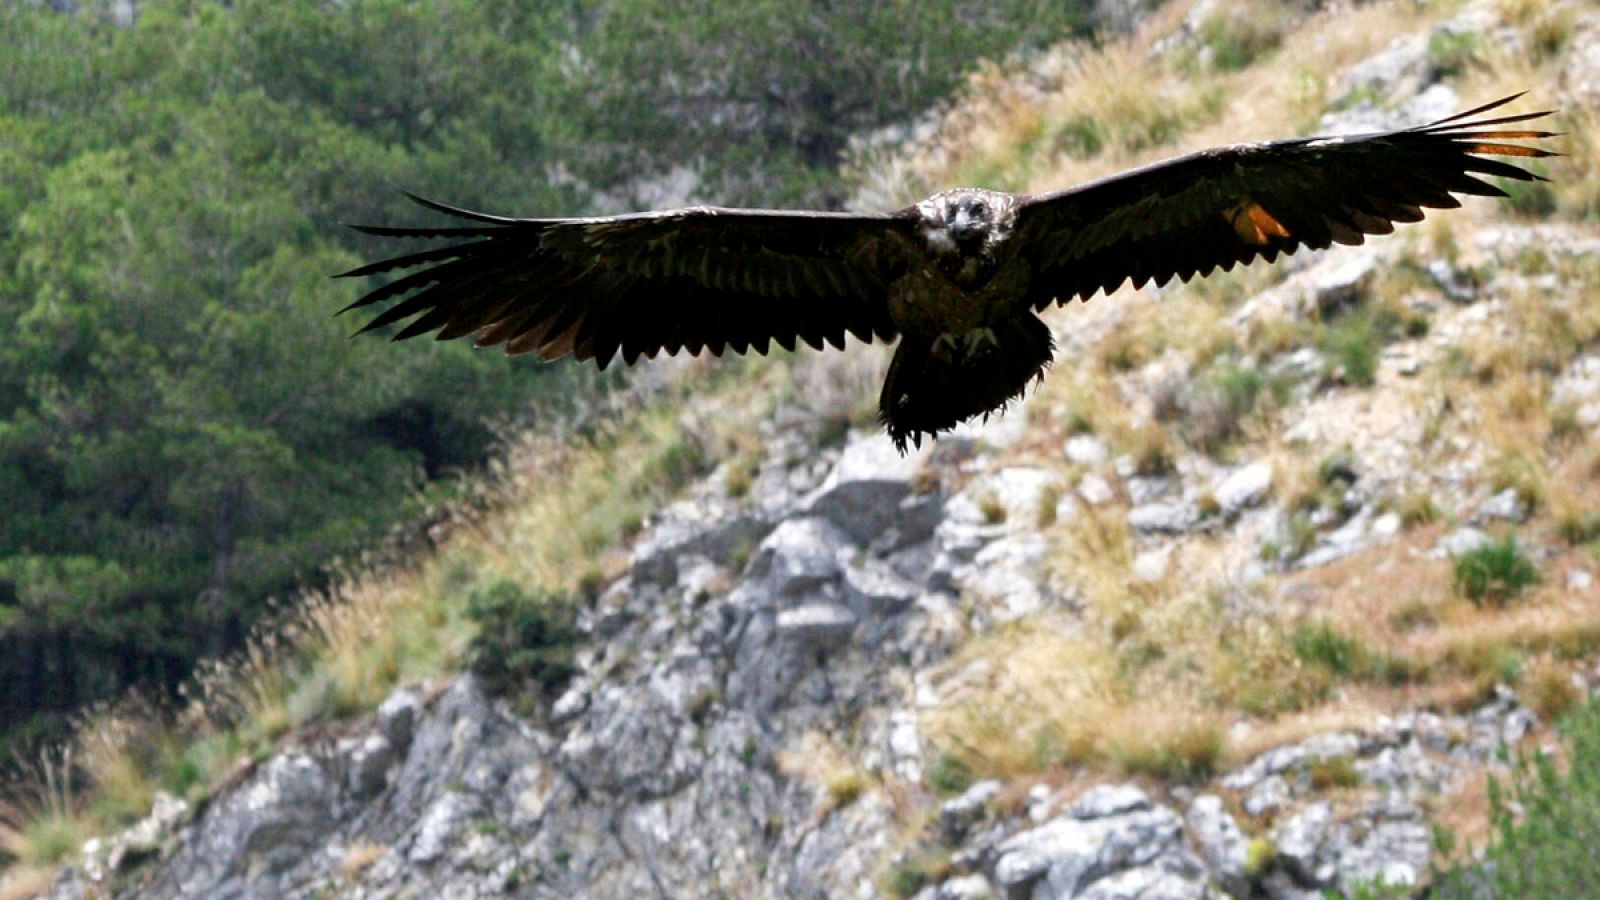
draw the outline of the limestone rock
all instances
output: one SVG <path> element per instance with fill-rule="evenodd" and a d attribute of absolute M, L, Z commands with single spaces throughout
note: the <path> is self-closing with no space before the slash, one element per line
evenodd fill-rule
<path fill-rule="evenodd" d="M 1327 802 L 1318 802 L 1283 821 L 1274 829 L 1273 836 L 1279 862 L 1299 883 L 1312 887 L 1329 887 L 1335 882 L 1336 870 L 1323 853 L 1323 844 L 1328 834 L 1332 818 L 1332 808 Z"/>
<path fill-rule="evenodd" d="M 1258 505 L 1270 495 L 1274 476 L 1271 464 L 1263 460 L 1237 468 L 1214 486 L 1213 494 L 1223 514 L 1231 519 L 1247 508 Z"/>
<path fill-rule="evenodd" d="M 970 827 L 984 817 L 988 805 L 999 792 L 1002 786 L 998 780 L 989 779 L 975 783 L 960 795 L 942 804 L 939 813 L 939 823 L 941 831 L 950 843 L 955 844 L 963 838 Z"/>
<path fill-rule="evenodd" d="M 1008 895 L 1041 898 L 1144 896 L 1199 898 L 1205 896 L 1204 868 L 1183 843 L 1181 820 L 1167 807 L 1153 807 L 1099 818 L 1079 819 L 1069 814 L 1008 839 L 999 845 L 994 875 Z"/>
<path fill-rule="evenodd" d="M 1088 467 L 1097 467 L 1105 464 L 1109 457 L 1109 448 L 1105 441 L 1097 435 L 1084 433 L 1074 435 L 1065 442 L 1064 453 L 1067 460 L 1075 464 Z"/>
<path fill-rule="evenodd" d="M 1249 858 L 1249 842 L 1224 804 L 1223 799 L 1210 793 L 1195 798 L 1189 805 L 1185 818 L 1188 831 L 1215 880 L 1231 895 L 1241 897 L 1249 895 L 1250 879 L 1247 869 Z"/>
<path fill-rule="evenodd" d="M 1199 521 L 1200 515 L 1194 504 L 1183 501 L 1171 502 L 1155 502 L 1136 507 L 1129 511 L 1127 519 L 1128 526 L 1141 533 L 1175 535 L 1187 532 Z"/>
<path fill-rule="evenodd" d="M 885 433 L 876 432 L 868 436 L 855 438 L 846 446 L 833 470 L 821 486 L 802 503 L 810 515 L 822 518 L 860 543 L 865 543 L 895 525 L 899 505 L 912 491 L 912 482 L 930 450 L 926 448 L 901 456 Z"/>

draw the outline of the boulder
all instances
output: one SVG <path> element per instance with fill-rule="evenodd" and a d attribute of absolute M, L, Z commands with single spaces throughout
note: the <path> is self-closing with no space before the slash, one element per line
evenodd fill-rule
<path fill-rule="evenodd" d="M 1316 802 L 1294 815 L 1280 822 L 1273 832 L 1273 839 L 1280 865 L 1301 884 L 1316 888 L 1331 887 L 1334 883 L 1337 870 L 1324 852 L 1324 843 L 1328 836 L 1332 818 L 1332 807 L 1326 802 Z"/>
<path fill-rule="evenodd" d="M 1274 474 L 1271 464 L 1265 461 L 1257 461 L 1234 470 L 1215 484 L 1212 492 L 1224 516 L 1232 518 L 1238 515 L 1245 509 L 1259 505 L 1270 495 Z"/>
<path fill-rule="evenodd" d="M 1200 898 L 1206 895 L 1204 868 L 1184 844 L 1180 819 L 1171 809 L 1159 806 L 1091 819 L 1080 819 L 1069 813 L 1000 843 L 994 872 L 1007 897 L 1028 897 L 1038 900 L 1090 896 L 1104 897 L 1145 896 Z"/>
<path fill-rule="evenodd" d="M 1311 272 L 1311 284 L 1316 310 L 1325 316 L 1360 302 L 1370 289 L 1378 271 L 1378 253 L 1370 250 L 1341 248 L 1342 252 L 1334 252 Z"/>
<path fill-rule="evenodd" d="M 1065 442 L 1064 452 L 1066 459 L 1074 464 L 1087 467 L 1098 467 L 1104 465 L 1109 458 L 1109 447 L 1103 439 L 1093 434 L 1084 433 L 1074 435 Z"/>
<path fill-rule="evenodd" d="M 1157 534 L 1176 535 L 1185 533 L 1194 527 L 1200 519 L 1200 513 L 1195 504 L 1185 501 L 1147 503 L 1130 510 L 1127 517 L 1128 526 L 1141 534 Z"/>
<path fill-rule="evenodd" d="M 404 753 L 411 743 L 415 723 L 421 708 L 421 698 L 415 688 L 402 688 L 395 691 L 380 704 L 376 713 L 379 732 L 397 752 Z"/>
<path fill-rule="evenodd" d="M 825 603 L 810 603 L 780 611 L 777 615 L 776 626 L 779 638 L 810 650 L 823 650 L 847 645 L 856 623 L 855 614 L 847 607 L 838 604 Z"/>
<path fill-rule="evenodd" d="M 1098 785 L 1084 792 L 1070 807 L 1069 815 L 1079 819 L 1096 819 L 1149 810 L 1152 805 L 1148 796 L 1143 790 L 1132 784 Z"/>
<path fill-rule="evenodd" d="M 1423 821 L 1378 822 L 1359 843 L 1346 844 L 1336 849 L 1338 886 L 1349 896 L 1356 896 L 1363 887 L 1369 894 L 1375 884 L 1407 889 L 1418 887 L 1429 870 L 1432 851 L 1432 836 L 1429 828 Z"/>
<path fill-rule="evenodd" d="M 913 493 L 913 482 L 929 451 L 925 449 L 901 455 L 884 432 L 854 438 L 845 448 L 837 463 L 820 487 L 802 502 L 803 509 L 810 515 L 824 519 L 859 543 L 865 544 L 897 524 L 901 502 Z"/>
<path fill-rule="evenodd" d="M 395 760 L 394 747 L 382 733 L 374 733 L 348 749 L 345 758 L 346 788 L 354 798 L 365 800 L 375 796 L 385 785 L 387 771 Z"/>
<path fill-rule="evenodd" d="M 947 842 L 952 845 L 958 844 L 972 825 L 982 820 L 987 813 L 989 804 L 998 794 L 1002 786 L 1000 780 L 988 779 L 975 783 L 960 795 L 947 801 L 941 805 L 939 813 L 939 824 L 941 832 Z"/>
<path fill-rule="evenodd" d="M 822 587 L 835 581 L 840 574 L 839 550 L 848 544 L 849 536 L 819 516 L 786 520 L 773 530 L 759 546 L 750 567 L 750 575 L 763 579 L 773 595 L 779 597 L 800 597 L 815 593 Z"/>
<path fill-rule="evenodd" d="M 417 826 L 415 837 L 406 858 L 414 865 L 424 865 L 437 860 L 458 843 L 459 835 L 471 819 L 481 814 L 483 807 L 479 798 L 460 791 L 449 791 L 432 804 L 423 815 Z"/>
<path fill-rule="evenodd" d="M 1195 798 L 1190 804 L 1184 820 L 1189 832 L 1213 878 L 1230 894 L 1239 898 L 1250 894 L 1250 875 L 1248 871 L 1249 842 L 1219 796 L 1207 794 Z"/>

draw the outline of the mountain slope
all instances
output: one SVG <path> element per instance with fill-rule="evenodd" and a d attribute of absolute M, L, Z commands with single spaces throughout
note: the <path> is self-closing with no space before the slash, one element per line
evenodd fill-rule
<path fill-rule="evenodd" d="M 1173 289 L 1102 297 L 1054 316 L 1061 360 L 1038 392 L 1014 412 L 903 459 L 863 423 L 883 355 L 877 350 L 721 368 L 714 383 L 691 364 L 603 439 L 573 451 L 548 441 L 509 464 L 493 511 L 440 537 L 441 553 L 414 571 L 358 579 L 328 610 L 351 608 L 385 579 L 418 578 L 428 602 L 414 609 L 371 602 L 368 623 L 326 627 L 315 678 L 247 708 L 246 723 L 281 705 L 282 727 L 235 730 L 256 757 L 208 795 L 157 802 L 158 817 L 93 850 L 53 885 L 54 896 L 81 896 L 105 886 L 142 896 L 657 895 L 1206 896 L 1407 889 L 1437 861 L 1433 825 L 1482 844 L 1482 780 L 1501 745 L 1544 740 L 1543 725 L 1590 688 L 1600 638 L 1593 558 L 1600 318 L 1594 295 L 1600 236 L 1579 221 L 1595 210 L 1593 134 L 1600 70 L 1583 51 L 1600 18 L 1564 4 L 1375 5 L 1261 23 L 1264 5 L 1216 3 L 1164 9 L 1126 46 L 1064 49 L 1023 72 L 994 71 L 912 143 L 861 150 L 874 198 L 972 179 L 1034 189 L 1199 145 L 1273 134 L 1423 121 L 1532 84 L 1560 91 L 1570 159 L 1551 166 L 1553 186 L 1444 214 L 1395 236 Z M 551 680 L 548 705 L 530 684 L 490 700 L 482 678 L 446 672 L 477 638 L 460 611 L 497 584 L 579 599 L 571 681 Z M 426 653 L 402 641 L 375 658 L 369 648 L 390 634 L 426 636 Z M 383 701 L 374 716 L 328 716 L 335 712 Z M 628 547 L 610 543 L 653 508 Z M 653 509 L 679 480 L 687 492 Z"/>

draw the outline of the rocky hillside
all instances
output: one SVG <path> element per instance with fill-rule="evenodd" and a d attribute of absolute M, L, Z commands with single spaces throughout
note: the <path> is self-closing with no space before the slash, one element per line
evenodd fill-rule
<path fill-rule="evenodd" d="M 1008 413 L 903 458 L 870 426 L 840 432 L 817 419 L 807 387 L 841 380 L 836 357 L 792 361 L 800 389 L 753 421 L 711 472 L 647 520 L 590 580 L 572 678 L 536 708 L 468 673 L 412 679 L 375 709 L 281 734 L 204 796 L 158 795 L 149 819 L 91 844 L 41 891 L 49 897 L 905 896 L 951 898 L 1406 896 L 1485 838 L 1484 781 L 1505 748 L 1548 743 L 1550 720 L 1600 683 L 1600 592 L 1594 586 L 1600 398 L 1600 233 L 1578 223 L 1598 208 L 1588 176 L 1550 169 L 1557 185 L 1437 215 L 1404 233 L 1186 286 L 1100 298 L 1053 316 L 1059 363 L 1040 390 Z M 1575 166 L 1593 165 L 1590 125 L 1600 114 L 1600 15 L 1579 4 L 1377 4 L 1294 15 L 1268 4 L 1208 2 L 1161 10 L 1128 45 L 1066 49 L 1023 72 L 985 74 L 970 100 L 902 146 L 863 151 L 877 197 L 948 178 L 1029 187 L 1266 129 L 1346 131 L 1433 118 L 1529 86 L 1537 108 L 1560 102 Z M 866 395 L 882 355 L 854 347 L 845 386 Z M 1085 88 L 1110 62 L 1134 66 L 1110 100 Z M 519 546 L 562 539 L 563 520 L 545 517 Z M 734 414 L 711 394 L 683 422 Z M 1093 119 L 1095 102 L 1121 118 Z"/>
<path fill-rule="evenodd" d="M 201 812 L 163 800 L 150 820 L 88 850 L 86 863 L 64 875 L 53 896 L 87 896 L 112 883 L 149 897 L 330 896 L 868 896 L 929 886 L 939 896 L 1203 897 L 1216 890 L 1295 897 L 1376 880 L 1414 885 L 1427 870 L 1433 848 L 1425 809 L 1539 722 L 1508 690 L 1465 714 L 1403 713 L 1277 747 L 1218 777 L 1174 785 L 979 779 L 943 802 L 929 797 L 948 778 L 920 720 L 952 693 L 952 655 L 969 632 L 1075 603 L 1040 581 L 1041 540 L 1031 522 L 1054 475 L 1041 467 L 999 466 L 986 446 L 1017 437 L 1010 421 L 979 436 L 943 441 L 935 453 L 902 460 L 878 434 L 820 453 L 775 426 L 766 435 L 776 456 L 762 468 L 751 505 L 731 504 L 717 478 L 669 509 L 640 537 L 629 573 L 609 585 L 583 625 L 594 642 L 575 681 L 539 726 L 490 701 L 470 674 L 394 693 L 371 719 L 332 735 L 302 736 L 250 768 Z M 1232 519 L 1271 515 L 1247 465 L 1223 475 L 1217 528 L 1246 530 Z M 1147 530 L 1154 553 L 1185 537 L 1191 526 L 1167 521 Z M 1173 502 L 1152 498 L 1133 512 L 1140 521 Z M 1274 825 L 1258 835 L 1244 831 L 1235 813 Z M 1004 522 L 982 512 L 993 501 L 1008 511 Z M 1175 480 L 1158 492 L 1175 500 L 1184 492 Z"/>

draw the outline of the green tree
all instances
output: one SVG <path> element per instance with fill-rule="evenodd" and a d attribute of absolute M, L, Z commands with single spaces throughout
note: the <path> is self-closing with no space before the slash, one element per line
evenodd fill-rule
<path fill-rule="evenodd" d="M 846 199 L 836 171 L 850 136 L 912 119 L 952 93 L 982 60 L 1053 43 L 1086 29 L 1086 4 L 1043 0 L 1001 0 L 980 4 L 910 0 L 764 0 L 734 3 L 711 0 L 608 0 L 594 5 L 579 25 L 580 45 L 570 66 L 571 82 L 588 100 L 574 113 L 582 118 L 581 139 L 594 145 L 583 171 L 597 179 L 618 170 L 658 176 L 684 164 L 699 167 L 708 181 L 702 192 L 721 202 L 780 204 L 814 202 L 836 205 Z"/>

